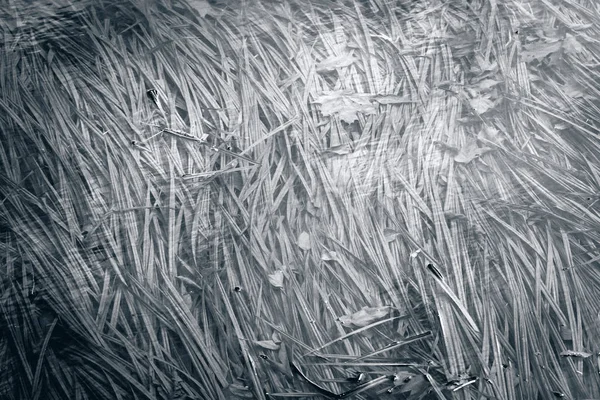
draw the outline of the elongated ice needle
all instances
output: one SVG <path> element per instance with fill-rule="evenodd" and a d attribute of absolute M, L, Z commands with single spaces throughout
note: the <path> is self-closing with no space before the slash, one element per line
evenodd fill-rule
<path fill-rule="evenodd" d="M 200 173 L 190 174 L 185 174 L 181 177 L 184 179 L 205 178 L 207 178 L 233 172 L 248 170 L 253 168 L 253 166 L 248 166 L 250 167 L 245 167 L 233 168 L 221 170 L 209 171 Z"/>

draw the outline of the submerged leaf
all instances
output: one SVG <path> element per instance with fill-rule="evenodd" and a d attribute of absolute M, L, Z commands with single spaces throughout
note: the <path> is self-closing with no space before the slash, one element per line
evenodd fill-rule
<path fill-rule="evenodd" d="M 587 98 L 591 100 L 592 96 L 588 94 L 586 88 L 573 79 L 570 79 L 562 88 L 565 95 L 572 98 Z"/>
<path fill-rule="evenodd" d="M 487 60 L 481 55 L 477 54 L 475 57 L 479 71 L 482 72 L 493 71 L 497 69 L 497 63 L 495 62 L 491 62 Z"/>
<path fill-rule="evenodd" d="M 364 307 L 360 310 L 352 314 L 339 317 L 338 319 L 344 326 L 353 327 L 364 327 L 369 325 L 373 323 L 378 320 L 383 318 L 389 314 L 391 307 L 389 306 L 384 306 L 380 307 Z"/>
<path fill-rule="evenodd" d="M 278 368 L 283 374 L 289 377 L 293 377 L 293 374 L 290 367 L 290 361 L 288 353 L 285 345 L 281 346 L 280 345 L 280 349 L 278 353 L 278 356 L 280 363 L 277 364 L 282 368 Z"/>
<path fill-rule="evenodd" d="M 547 42 L 543 42 L 537 41 L 523 46 L 523 50 L 521 53 L 522 61 L 526 63 L 536 60 L 541 60 L 547 56 L 557 51 L 561 48 L 562 44 L 560 41 Z"/>
<path fill-rule="evenodd" d="M 459 163 L 469 164 L 471 161 L 492 150 L 491 148 L 485 147 L 480 148 L 475 141 L 469 141 L 461 148 L 459 154 L 454 157 L 454 160 Z"/>
<path fill-rule="evenodd" d="M 326 149 L 321 152 L 327 154 L 342 155 L 346 155 L 351 153 L 352 151 L 352 146 L 349 144 L 344 144 L 342 145 L 336 146 Z"/>
<path fill-rule="evenodd" d="M 273 343 L 274 342 L 278 344 L 282 342 L 280 333 L 277 331 L 273 331 L 272 336 Z"/>
<path fill-rule="evenodd" d="M 490 79 L 484 79 L 476 84 L 475 86 L 479 89 L 484 91 L 489 89 L 503 82 L 499 81 Z"/>
<path fill-rule="evenodd" d="M 485 125 L 482 129 L 478 134 L 477 139 L 484 144 L 487 142 L 490 142 L 500 144 L 506 139 L 500 135 L 500 131 L 496 128 L 492 126 Z"/>
<path fill-rule="evenodd" d="M 348 67 L 357 61 L 357 59 L 353 57 L 350 53 L 341 54 L 336 56 L 334 55 L 327 58 L 317 65 L 317 72 L 325 72 L 332 71 L 338 68 Z"/>
<path fill-rule="evenodd" d="M 489 110 L 494 106 L 494 103 L 487 97 L 483 96 L 480 96 L 470 99 L 469 103 L 476 113 L 480 115 L 483 114 Z"/>
<path fill-rule="evenodd" d="M 576 54 L 582 52 L 584 48 L 577 40 L 574 36 L 568 33 L 567 33 L 562 46 L 566 54 Z"/>
<path fill-rule="evenodd" d="M 280 344 L 276 343 L 272 340 L 265 340 L 261 341 L 254 341 L 255 344 L 265 349 L 272 350 L 279 350 L 280 346 Z"/>
<path fill-rule="evenodd" d="M 208 14 L 210 14 L 214 11 L 212 7 L 208 2 L 207 0 L 189 0 L 189 3 L 191 7 L 197 11 L 198 11 L 199 15 L 203 18 Z"/>
<path fill-rule="evenodd" d="M 321 256 L 321 260 L 324 261 L 330 261 L 337 260 L 337 253 L 334 251 L 325 251 Z"/>
<path fill-rule="evenodd" d="M 444 152 L 446 152 L 454 156 L 458 154 L 460 150 L 456 147 L 450 145 L 444 142 L 437 140 L 432 143 L 437 147 L 437 148 Z"/>
<path fill-rule="evenodd" d="M 456 213 L 448 211 L 444 213 L 445 216 L 448 221 L 458 220 L 461 221 L 468 220 L 468 219 L 465 214 L 460 213 Z"/>
<path fill-rule="evenodd" d="M 303 231 L 299 236 L 298 238 L 298 242 L 297 243 L 300 248 L 304 250 L 309 250 L 311 249 L 310 236 L 307 232 Z"/>
<path fill-rule="evenodd" d="M 356 93 L 349 91 L 326 91 L 314 101 L 321 104 L 321 111 L 324 116 L 331 116 L 337 114 L 342 122 L 352 123 L 358 119 L 358 114 L 374 114 L 376 111 L 370 100 L 370 96 L 366 94 Z"/>
<path fill-rule="evenodd" d="M 284 275 L 282 270 L 279 270 L 274 273 L 269 275 L 268 278 L 271 285 L 278 288 L 283 288 Z"/>
<path fill-rule="evenodd" d="M 314 202 L 309 200 L 306 204 L 305 207 L 306 212 L 315 217 L 319 217 L 320 213 L 320 204 Z"/>
<path fill-rule="evenodd" d="M 385 229 L 384 230 L 384 236 L 387 242 L 391 242 L 395 240 L 398 236 L 399 234 L 400 233 L 392 229 L 387 228 Z"/>

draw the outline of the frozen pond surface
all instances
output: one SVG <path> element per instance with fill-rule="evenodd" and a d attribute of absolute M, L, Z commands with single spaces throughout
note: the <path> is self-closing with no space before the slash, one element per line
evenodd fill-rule
<path fill-rule="evenodd" d="M 378 399 L 587 399 L 600 398 L 599 232 L 600 208 L 598 8 L 593 1 L 564 2 L 522 1 L 272 1 L 218 2 L 152 1 L 0 2 L 0 224 L 2 264 L 0 315 L 1 399 L 206 399 L 295 397 Z"/>

